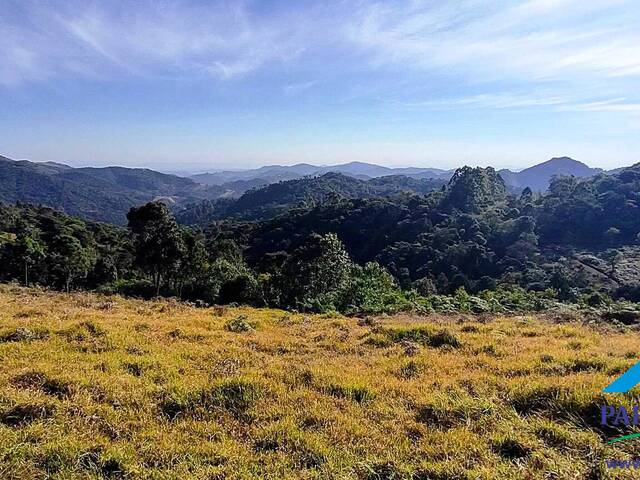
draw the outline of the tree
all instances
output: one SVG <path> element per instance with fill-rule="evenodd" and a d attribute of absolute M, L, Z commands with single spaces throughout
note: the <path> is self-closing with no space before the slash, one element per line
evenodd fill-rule
<path fill-rule="evenodd" d="M 89 269 L 95 261 L 95 257 L 90 249 L 83 246 L 79 239 L 67 233 L 63 233 L 54 238 L 53 244 L 51 250 L 51 258 L 52 268 L 64 281 L 65 289 L 68 293 L 74 279 L 80 276 L 86 276 Z"/>
<path fill-rule="evenodd" d="M 166 205 L 160 202 L 151 202 L 142 206 L 131 209 L 127 215 L 128 227 L 132 233 L 135 251 L 135 264 L 144 272 L 151 275 L 156 291 L 156 295 L 160 295 L 160 289 L 163 281 L 167 283 L 171 275 L 177 273 L 184 257 L 185 247 L 181 231 L 174 218 L 170 213 Z"/>
<path fill-rule="evenodd" d="M 610 275 L 613 279 L 616 273 L 616 269 L 621 261 L 622 261 L 624 257 L 621 252 L 616 249 L 608 249 L 604 254 L 605 259 L 608 261 L 610 269 Z"/>
<path fill-rule="evenodd" d="M 323 235 L 311 234 L 303 246 L 297 249 L 287 258 L 280 274 L 279 286 L 286 306 L 318 311 L 336 310 L 349 284 L 352 262 L 342 243 L 334 232 Z"/>
<path fill-rule="evenodd" d="M 24 274 L 24 282 L 25 286 L 29 286 L 29 269 L 42 260 L 45 256 L 45 246 L 40 239 L 36 231 L 25 227 L 18 235 L 15 242 L 11 247 L 11 254 L 15 260 L 19 261 L 22 265 Z"/>

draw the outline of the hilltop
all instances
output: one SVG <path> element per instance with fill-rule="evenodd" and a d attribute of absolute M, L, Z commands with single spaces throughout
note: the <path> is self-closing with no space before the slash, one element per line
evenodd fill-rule
<path fill-rule="evenodd" d="M 143 301 L 88 294 L 60 294 L 2 286 L 0 292 L 0 478 L 165 478 L 292 479 L 335 478 L 359 480 L 380 479 L 610 478 L 603 460 L 637 458 L 638 442 L 604 443 L 621 432 L 599 429 L 599 405 L 606 401 L 600 391 L 614 377 L 635 363 L 640 341 L 633 331 L 584 325 L 579 318 L 559 323 L 551 318 L 526 316 L 410 315 L 358 319 L 332 315 L 302 315 L 271 309 L 233 308 L 199 308 L 172 300 Z M 638 403 L 637 395 L 624 398 L 625 403 Z M 615 478 L 633 478 L 620 471 Z"/>

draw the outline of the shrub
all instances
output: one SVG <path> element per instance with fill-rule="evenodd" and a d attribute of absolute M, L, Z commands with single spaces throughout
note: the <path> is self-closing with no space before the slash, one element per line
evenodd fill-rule
<path fill-rule="evenodd" d="M 392 313 L 411 309 L 411 304 L 397 286 L 394 279 L 385 269 L 375 262 L 369 262 L 363 267 L 356 265 L 352 268 L 352 278 L 345 297 L 343 310 L 347 313 L 352 314 L 358 313 L 369 314 Z"/>
<path fill-rule="evenodd" d="M 236 333 L 245 332 L 250 332 L 255 330 L 255 324 L 248 321 L 248 316 L 242 314 L 226 322 L 224 328 L 228 331 Z"/>
<path fill-rule="evenodd" d="M 426 326 L 421 326 L 417 327 L 388 329 L 383 332 L 394 342 L 411 341 L 427 346 L 436 348 L 446 346 L 454 348 L 458 348 L 462 346 L 462 342 L 453 333 L 446 329 L 435 331 Z"/>
<path fill-rule="evenodd" d="M 119 294 L 125 296 L 149 299 L 155 297 L 156 293 L 156 289 L 151 281 L 144 279 L 122 279 L 117 281 L 104 285 L 97 289 L 98 293 L 109 294 Z"/>

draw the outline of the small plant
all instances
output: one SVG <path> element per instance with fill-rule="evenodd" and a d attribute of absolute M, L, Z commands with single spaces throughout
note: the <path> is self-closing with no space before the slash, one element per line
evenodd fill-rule
<path fill-rule="evenodd" d="M 242 314 L 226 322 L 224 328 L 228 331 L 236 333 L 247 332 L 251 332 L 255 330 L 255 325 L 248 321 L 248 316 Z"/>

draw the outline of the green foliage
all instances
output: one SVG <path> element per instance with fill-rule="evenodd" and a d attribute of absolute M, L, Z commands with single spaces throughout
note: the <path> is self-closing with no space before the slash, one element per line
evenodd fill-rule
<path fill-rule="evenodd" d="M 282 215 L 267 221 L 224 220 L 203 231 L 180 227 L 166 205 L 156 201 L 130 210 L 128 230 L 103 224 L 88 223 L 45 208 L 0 205 L 0 279 L 64 289 L 85 288 L 145 297 L 161 294 L 207 303 L 238 303 L 309 311 L 375 314 L 412 310 L 419 311 L 486 313 L 539 311 L 555 307 L 559 301 L 576 303 L 578 308 L 597 310 L 624 323 L 635 321 L 635 308 L 615 307 L 620 298 L 640 301 L 640 276 L 636 272 L 640 251 L 636 245 L 640 227 L 636 194 L 640 184 L 640 166 L 631 167 L 615 175 L 601 175 L 590 179 L 556 178 L 543 196 L 526 190 L 519 196 L 508 196 L 503 181 L 493 169 L 461 168 L 440 191 L 407 177 L 386 177 L 365 182 L 335 174 L 289 182 L 250 192 L 234 205 L 239 216 L 263 218 L 275 204 Z M 118 172 L 128 182 L 142 181 Z"/>
<path fill-rule="evenodd" d="M 350 283 L 347 289 L 344 304 L 344 311 L 348 313 L 362 313 L 369 314 L 392 313 L 399 311 L 411 309 L 412 304 L 398 288 L 394 279 L 385 269 L 375 262 L 369 262 L 363 267 L 355 264 L 352 270 Z"/>
<path fill-rule="evenodd" d="M 172 275 L 182 267 L 181 263 L 185 256 L 185 246 L 182 234 L 175 220 L 171 215 L 166 205 L 160 202 L 152 202 L 137 208 L 132 208 L 127 215 L 128 226 L 133 235 L 136 256 L 135 263 L 141 270 L 152 275 L 153 281 L 156 288 L 156 294 L 159 294 L 162 282 L 167 283 Z"/>
<path fill-rule="evenodd" d="M 226 322 L 224 328 L 228 331 L 236 333 L 245 332 L 250 332 L 255 330 L 255 325 L 249 322 L 246 315 L 240 315 Z"/>

